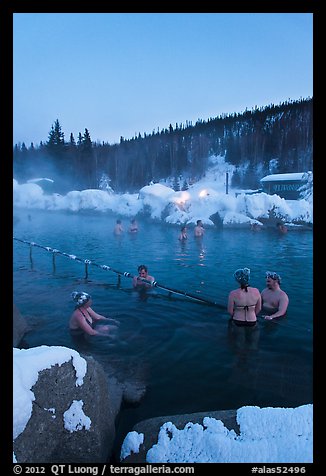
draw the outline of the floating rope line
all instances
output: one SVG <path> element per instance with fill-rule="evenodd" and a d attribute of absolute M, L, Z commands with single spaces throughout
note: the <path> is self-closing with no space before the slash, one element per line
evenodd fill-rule
<path fill-rule="evenodd" d="M 58 254 L 67 257 L 72 260 L 74 260 L 85 264 L 85 277 L 87 280 L 88 274 L 88 266 L 91 265 L 107 271 L 108 270 L 118 274 L 118 286 L 121 280 L 121 276 L 132 278 L 135 276 L 128 272 L 122 272 L 115 269 L 110 266 L 97 264 L 96 262 L 86 259 L 79 258 L 75 255 L 66 253 L 53 248 L 47 246 L 43 246 L 34 242 L 31 242 L 14 237 L 13 239 L 20 242 L 30 246 L 30 260 L 32 264 L 32 247 L 37 247 L 45 250 L 53 254 L 53 266 L 55 269 L 55 256 Z M 149 285 L 169 292 L 170 293 L 177 294 L 200 302 L 218 307 L 224 309 L 225 307 L 220 304 L 187 292 L 168 287 L 161 284 L 156 281 L 153 282 L 145 279 L 138 276 L 138 279 Z"/>

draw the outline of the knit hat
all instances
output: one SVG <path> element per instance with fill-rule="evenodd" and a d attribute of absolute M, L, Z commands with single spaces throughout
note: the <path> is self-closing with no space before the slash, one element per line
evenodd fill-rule
<path fill-rule="evenodd" d="M 73 292 L 72 292 L 71 296 L 73 300 L 77 305 L 78 308 L 88 302 L 91 298 L 91 297 L 88 293 L 75 291 Z"/>
<path fill-rule="evenodd" d="M 244 269 L 239 269 L 234 272 L 234 277 L 239 284 L 246 286 L 249 284 L 250 276 L 250 269 L 246 268 L 242 268 Z"/>
<path fill-rule="evenodd" d="M 281 284 L 281 277 L 278 273 L 274 272 L 266 271 L 266 278 L 270 278 L 274 280 L 278 281 L 278 284 Z"/>

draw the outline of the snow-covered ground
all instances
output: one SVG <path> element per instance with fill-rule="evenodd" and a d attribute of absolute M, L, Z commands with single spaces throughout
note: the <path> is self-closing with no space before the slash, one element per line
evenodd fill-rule
<path fill-rule="evenodd" d="M 164 423 L 160 429 L 157 443 L 148 450 L 146 456 L 146 461 L 150 463 L 269 463 L 301 463 L 313 461 L 313 405 L 309 404 L 293 408 L 276 408 L 270 407 L 262 408 L 255 406 L 244 406 L 237 410 L 237 422 L 240 427 L 240 435 L 226 428 L 221 420 L 209 417 L 203 418 L 203 425 L 196 423 L 188 422 L 183 429 L 179 429 L 171 422 Z M 144 434 L 133 431 L 127 434 L 121 447 L 121 459 L 126 458 L 129 454 L 138 453 L 144 438 Z"/>
<path fill-rule="evenodd" d="M 269 195 L 265 193 L 246 193 L 240 190 L 229 188 L 226 194 L 226 174 L 230 168 L 222 158 L 216 158 L 203 178 L 184 191 L 175 191 L 164 183 L 152 183 L 140 189 L 138 193 L 117 194 L 102 190 L 84 190 L 80 191 L 72 190 L 63 196 L 56 193 L 49 195 L 44 193 L 43 189 L 36 183 L 19 184 L 17 180 L 13 179 L 13 201 L 14 207 L 22 207 L 30 209 L 61 210 L 69 210 L 75 212 L 83 210 L 109 211 L 121 216 L 131 217 L 144 213 L 154 220 L 161 220 L 170 224 L 195 224 L 200 218 L 205 226 L 214 225 L 214 215 L 218 214 L 218 221 L 225 226 L 247 226 L 256 222 L 259 226 L 267 219 L 271 217 L 286 223 L 291 224 L 302 222 L 309 224 L 313 224 L 313 207 L 312 200 L 286 200 L 276 195 Z"/>
<path fill-rule="evenodd" d="M 150 448 L 145 457 L 148 463 L 178 462 L 222 462 L 235 463 L 240 462 L 299 463 L 312 462 L 313 454 L 313 404 L 308 404 L 295 408 L 261 408 L 254 406 L 246 406 L 237 410 L 237 419 L 241 432 L 239 436 L 232 430 L 228 430 L 221 421 L 208 417 L 204 418 L 203 425 L 189 423 L 181 430 L 176 428 L 171 422 L 167 422 L 161 427 L 157 444 Z M 77 351 L 61 346 L 43 346 L 27 349 L 14 349 L 13 358 L 13 434 L 15 439 L 24 430 L 32 414 L 32 403 L 35 397 L 31 389 L 37 381 L 39 372 L 56 364 L 61 365 L 71 359 L 76 371 L 76 385 L 82 386 L 87 369 L 87 364 Z M 83 412 L 83 400 L 71 402 L 71 406 L 65 411 L 63 424 L 66 431 L 89 431 L 92 423 L 89 417 Z M 127 434 L 121 449 L 121 458 L 123 459 L 133 452 L 137 453 L 145 436 L 134 431 Z M 56 408 L 47 409 L 56 419 Z M 17 458 L 13 454 L 13 460 L 17 463 Z"/>

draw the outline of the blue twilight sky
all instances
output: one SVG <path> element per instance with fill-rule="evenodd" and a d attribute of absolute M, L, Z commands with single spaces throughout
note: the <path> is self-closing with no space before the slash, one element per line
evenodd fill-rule
<path fill-rule="evenodd" d="M 14 73 L 14 143 L 25 142 L 26 146 L 47 141 L 52 124 L 58 118 L 67 142 L 72 132 L 75 139 L 88 128 L 92 141 L 119 142 L 121 136 L 127 139 L 164 128 L 189 121 L 206 120 L 224 113 L 232 113 L 280 102 L 313 96 L 313 13 L 15 13 L 13 47 Z"/>

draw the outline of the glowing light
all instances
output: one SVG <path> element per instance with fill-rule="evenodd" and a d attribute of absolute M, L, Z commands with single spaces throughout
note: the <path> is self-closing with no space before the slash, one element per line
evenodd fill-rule
<path fill-rule="evenodd" d="M 207 196 L 208 195 L 209 195 L 208 191 L 205 189 L 204 189 L 200 191 L 199 196 L 201 198 L 203 198 Z"/>

